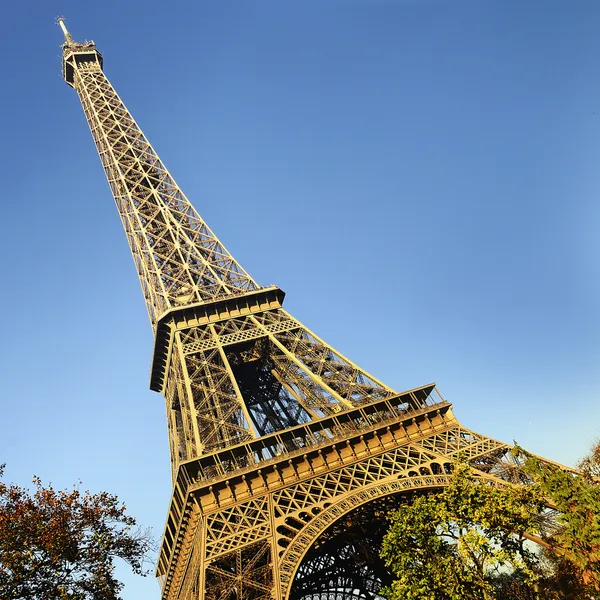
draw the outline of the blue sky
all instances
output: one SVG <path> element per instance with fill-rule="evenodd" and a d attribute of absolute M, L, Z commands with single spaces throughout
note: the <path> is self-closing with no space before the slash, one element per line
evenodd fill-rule
<path fill-rule="evenodd" d="M 26 485 L 34 473 L 62 488 L 82 479 L 84 488 L 116 492 L 141 522 L 161 534 L 170 496 L 169 458 L 163 399 L 148 389 L 152 337 L 136 275 L 116 211 L 76 95 L 60 78 L 60 32 L 53 20 L 62 13 L 75 39 L 94 39 L 105 58 L 105 71 L 184 191 L 234 255 L 261 284 L 277 284 L 288 293 L 286 307 L 307 326 L 381 380 L 400 390 L 436 381 L 464 425 L 498 439 L 512 441 L 559 462 L 574 464 L 600 434 L 600 238 L 600 37 L 600 5 L 597 1 L 407 1 L 345 0 L 186 2 L 139 1 L 90 3 L 35 0 L 4 6 L 0 59 L 4 82 L 0 102 L 0 157 L 3 167 L 1 254 L 3 258 L 2 306 L 0 462 L 7 462 L 7 478 Z M 127 576 L 125 599 L 159 598 L 157 583 Z"/>

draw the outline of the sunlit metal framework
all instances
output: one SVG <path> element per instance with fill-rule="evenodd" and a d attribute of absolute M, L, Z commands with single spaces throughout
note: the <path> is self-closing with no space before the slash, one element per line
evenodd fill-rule
<path fill-rule="evenodd" d="M 475 476 L 501 486 L 520 477 L 508 454 L 509 446 L 463 428 L 432 383 L 400 394 L 371 376 L 327 344 L 282 308 L 284 293 L 276 287 L 260 287 L 232 257 L 185 197 L 102 71 L 102 57 L 93 42 L 75 43 L 60 19 L 64 34 L 63 73 L 66 82 L 77 91 L 122 221 L 139 276 L 155 338 L 150 387 L 166 397 L 172 468 L 173 493 L 157 569 L 164 599 L 201 600 L 313 600 L 374 599 L 390 575 L 377 554 L 388 510 L 417 492 L 443 487 L 459 454 L 469 461 Z"/>

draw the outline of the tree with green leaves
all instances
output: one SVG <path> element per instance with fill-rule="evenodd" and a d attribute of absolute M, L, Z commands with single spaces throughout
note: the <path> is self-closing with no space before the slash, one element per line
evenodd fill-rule
<path fill-rule="evenodd" d="M 458 463 L 449 486 L 438 493 L 425 494 L 404 505 L 392 515 L 390 528 L 383 542 L 382 556 L 397 578 L 383 593 L 391 600 L 490 600 L 580 600 L 592 598 L 600 586 L 600 444 L 596 444 L 588 456 L 579 463 L 580 473 L 537 459 L 517 446 L 513 452 L 523 473 L 530 481 L 530 485 L 498 487 L 473 476 L 467 464 Z M 551 533 L 542 538 L 539 531 L 542 516 L 550 509 L 555 511 Z M 539 547 L 525 540 L 536 540 Z"/>
<path fill-rule="evenodd" d="M 585 457 L 579 462 L 578 467 L 580 469 L 588 483 L 595 484 L 600 483 L 600 442 L 596 442 L 587 456 Z"/>
<path fill-rule="evenodd" d="M 146 575 L 145 562 L 155 546 L 148 532 L 136 529 L 136 519 L 126 514 L 125 506 L 113 495 L 104 492 L 95 494 L 79 491 L 76 486 L 71 490 L 58 490 L 43 486 L 39 478 L 33 478 L 34 492 L 13 484 L 5 484 L 0 479 L 0 600 L 118 600 L 122 585 L 115 577 L 115 559 L 123 559 L 136 574 Z M 4 465 L 0 465 L 0 478 L 4 471 Z"/>
<path fill-rule="evenodd" d="M 391 525 L 382 545 L 382 556 L 397 578 L 383 593 L 391 600 L 489 600 L 494 598 L 494 577 L 506 571 L 517 573 L 526 587 L 533 590 L 537 581 L 537 555 L 529 549 L 525 535 L 536 529 L 537 517 L 542 508 L 535 490 L 527 486 L 511 489 L 495 487 L 486 482 L 475 480 L 467 464 L 458 463 L 449 486 L 439 492 L 417 496 L 413 501 L 400 507 L 391 517 Z"/>
<path fill-rule="evenodd" d="M 513 454 L 524 460 L 523 471 L 533 479 L 539 495 L 547 504 L 557 511 L 556 527 L 546 542 L 545 546 L 550 555 L 560 561 L 569 563 L 578 574 L 584 585 L 600 591 L 600 486 L 597 481 L 600 470 L 600 444 L 595 444 L 588 456 L 579 463 L 580 473 L 574 473 L 559 466 L 543 462 L 516 446 Z"/>

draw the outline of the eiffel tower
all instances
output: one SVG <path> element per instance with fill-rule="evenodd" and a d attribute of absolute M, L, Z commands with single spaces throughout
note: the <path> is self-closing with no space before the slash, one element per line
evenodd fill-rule
<path fill-rule="evenodd" d="M 234 259 L 186 198 L 105 76 L 102 57 L 93 42 L 76 43 L 60 18 L 64 38 L 62 63 L 64 80 L 77 91 L 120 216 L 138 273 L 154 335 L 150 388 L 166 397 L 173 491 L 156 572 L 164 600 L 323 600 L 376 599 L 381 586 L 391 582 L 391 574 L 378 556 L 388 512 L 417 493 L 446 486 L 458 456 L 468 461 L 475 477 L 499 486 L 518 479 L 518 470 L 509 454 L 510 446 L 466 429 L 454 417 L 451 406 L 433 384 L 398 393 L 343 356 L 282 308 L 285 293 L 277 287 L 261 287 Z"/>

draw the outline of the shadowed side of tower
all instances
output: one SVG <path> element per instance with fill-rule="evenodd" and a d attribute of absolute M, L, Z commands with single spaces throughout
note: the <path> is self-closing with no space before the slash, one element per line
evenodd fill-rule
<path fill-rule="evenodd" d="M 348 598 L 374 598 L 390 576 L 377 555 L 387 511 L 417 491 L 445 486 L 458 455 L 470 461 L 475 476 L 503 486 L 514 471 L 507 445 L 464 429 L 453 416 L 451 407 L 431 384 L 399 394 L 343 356 L 283 309 L 284 294 L 278 287 L 260 287 L 229 253 L 185 197 L 104 74 L 102 57 L 93 42 L 76 43 L 60 19 L 63 35 L 63 77 L 77 91 L 128 240 L 155 335 L 150 387 L 165 396 L 172 467 L 173 493 L 157 569 L 164 599 L 224 600 Z"/>

